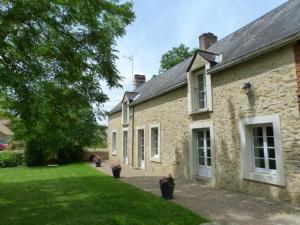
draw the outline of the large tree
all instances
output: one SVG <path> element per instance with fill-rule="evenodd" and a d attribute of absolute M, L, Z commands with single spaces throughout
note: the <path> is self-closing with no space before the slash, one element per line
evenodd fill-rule
<path fill-rule="evenodd" d="M 181 44 L 177 47 L 174 47 L 170 50 L 163 54 L 160 62 L 160 66 L 159 73 L 165 72 L 167 70 L 184 60 L 193 55 L 193 54 L 196 49 L 191 50 L 183 44 Z"/>
<path fill-rule="evenodd" d="M 102 90 L 100 82 L 105 80 L 109 88 L 119 86 L 120 77 L 117 70 L 115 62 L 117 58 L 115 49 L 116 39 L 125 34 L 125 27 L 133 21 L 135 16 L 132 10 L 132 3 L 115 0 L 4 0 L 0 2 L 0 93 L 2 109 L 2 113 L 9 115 L 12 120 L 16 138 L 24 140 L 28 147 L 39 149 L 55 153 L 67 146 L 75 145 L 80 146 L 89 145 L 96 139 L 96 135 L 99 130 L 95 119 L 104 115 L 101 106 L 108 98 Z"/>

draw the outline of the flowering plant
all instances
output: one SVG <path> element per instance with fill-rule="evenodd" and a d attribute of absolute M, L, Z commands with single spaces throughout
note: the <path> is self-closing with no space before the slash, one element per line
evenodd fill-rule
<path fill-rule="evenodd" d="M 164 176 L 165 177 L 160 178 L 159 183 L 161 185 L 173 185 L 175 184 L 173 176 L 172 176 L 170 173 L 168 177 Z"/>
<path fill-rule="evenodd" d="M 114 164 L 111 166 L 112 170 L 116 170 L 121 169 L 121 165 L 119 164 Z"/>
<path fill-rule="evenodd" d="M 92 159 L 96 162 L 102 161 L 102 157 L 97 155 Z"/>

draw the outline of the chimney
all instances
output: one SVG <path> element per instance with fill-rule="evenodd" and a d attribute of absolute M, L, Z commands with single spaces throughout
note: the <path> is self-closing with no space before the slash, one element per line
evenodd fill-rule
<path fill-rule="evenodd" d="M 207 32 L 209 33 L 203 33 L 203 34 L 199 36 L 199 49 L 202 50 L 206 51 L 210 46 L 217 42 L 218 37 L 213 34 L 213 33 Z"/>
<path fill-rule="evenodd" d="M 146 80 L 146 76 L 144 75 L 135 74 L 134 77 L 134 89 L 137 89 L 138 88 L 144 84 Z"/>

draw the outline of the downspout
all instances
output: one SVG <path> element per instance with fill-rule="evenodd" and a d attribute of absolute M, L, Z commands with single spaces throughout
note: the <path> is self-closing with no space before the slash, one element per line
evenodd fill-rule
<path fill-rule="evenodd" d="M 132 106 L 132 136 L 131 134 L 132 138 L 132 157 L 131 162 L 133 168 L 134 166 L 134 130 L 135 132 L 134 127 L 134 106 Z"/>

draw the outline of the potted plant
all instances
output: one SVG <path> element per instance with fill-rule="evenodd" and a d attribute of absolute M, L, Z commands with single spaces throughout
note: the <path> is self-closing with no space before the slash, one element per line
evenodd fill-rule
<path fill-rule="evenodd" d="M 112 170 L 113 176 L 115 178 L 120 178 L 121 166 L 120 164 L 115 164 L 111 166 Z"/>
<path fill-rule="evenodd" d="M 93 162 L 94 161 L 95 155 L 94 154 L 90 154 L 88 157 L 90 162 Z"/>
<path fill-rule="evenodd" d="M 96 167 L 101 167 L 102 158 L 100 156 L 96 156 L 95 155 L 94 160 L 96 164 Z"/>
<path fill-rule="evenodd" d="M 165 199 L 173 199 L 173 195 L 175 184 L 174 179 L 170 173 L 168 177 L 162 177 L 159 181 L 161 192 L 161 197 Z"/>

